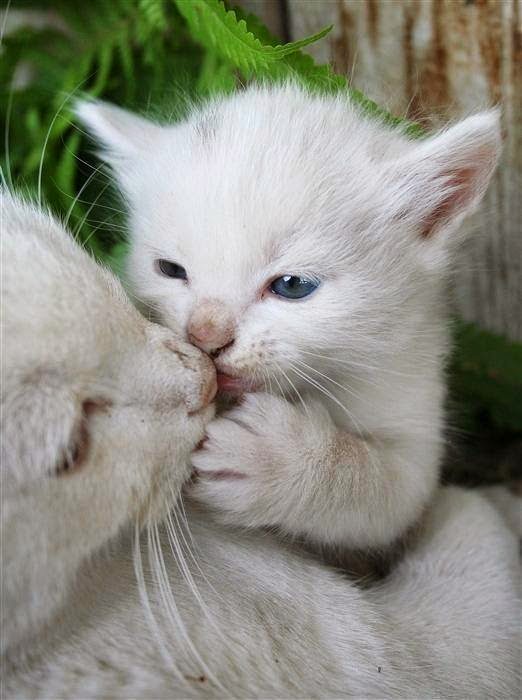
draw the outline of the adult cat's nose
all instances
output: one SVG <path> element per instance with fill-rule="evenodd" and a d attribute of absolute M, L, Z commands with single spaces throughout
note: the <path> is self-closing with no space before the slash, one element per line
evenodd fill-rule
<path fill-rule="evenodd" d="M 194 311 L 190 319 L 188 326 L 188 335 L 191 342 L 196 346 L 213 357 L 215 357 L 234 342 L 235 326 L 232 318 L 222 306 L 214 302 L 206 302 L 197 307 Z"/>

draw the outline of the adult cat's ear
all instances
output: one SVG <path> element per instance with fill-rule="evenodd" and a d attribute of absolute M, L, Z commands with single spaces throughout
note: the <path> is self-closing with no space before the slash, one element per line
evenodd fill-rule
<path fill-rule="evenodd" d="M 396 200 L 401 203 L 396 213 L 396 217 L 410 224 L 418 237 L 426 246 L 449 248 L 456 238 L 455 232 L 458 225 L 464 217 L 474 211 L 485 193 L 497 163 L 501 149 L 500 110 L 494 109 L 474 115 L 439 133 L 421 142 L 395 164 L 395 186 L 400 189 Z"/>
<path fill-rule="evenodd" d="M 132 160 L 141 156 L 149 151 L 161 132 L 161 127 L 146 119 L 128 111 L 105 102 L 89 100 L 77 101 L 74 110 L 78 119 L 103 147 L 100 157 L 114 169 L 117 175 L 121 175 L 121 169 L 128 167 Z"/>

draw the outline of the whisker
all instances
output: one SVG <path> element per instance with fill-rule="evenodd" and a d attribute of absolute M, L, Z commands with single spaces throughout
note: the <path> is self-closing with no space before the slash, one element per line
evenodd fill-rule
<path fill-rule="evenodd" d="M 193 555 L 183 534 L 183 529 L 181 525 L 175 508 L 168 515 L 166 522 L 167 530 L 169 541 L 174 547 L 178 565 L 182 567 L 182 572 L 187 582 L 203 613 L 209 622 L 226 643 L 226 639 L 222 631 L 211 614 L 204 600 L 201 595 L 194 578 L 187 563 L 177 535 L 179 533 L 197 568 L 204 578 L 206 583 L 210 585 L 207 579 Z M 172 516 L 176 519 L 177 531 L 172 521 Z"/>
<path fill-rule="evenodd" d="M 76 196 L 74 197 L 72 202 L 67 212 L 64 222 L 64 226 L 67 227 L 69 222 L 69 220 L 73 210 L 77 203 L 81 201 L 79 198 L 101 167 L 100 165 L 96 170 L 93 171 L 83 184 Z"/>
<path fill-rule="evenodd" d="M 13 190 L 13 185 L 10 158 L 10 146 L 9 142 L 10 136 L 10 122 L 11 118 L 13 101 L 14 85 L 11 83 L 5 119 L 4 138 L 6 172 L 6 177 L 2 176 L 3 181 L 4 179 L 6 187 L 9 182 L 9 189 Z M 2 29 L 2 38 L 3 36 L 3 31 L 5 27 L 5 23 L 7 20 L 8 5 Z M 1 37 L 0 39 L 0 45 L 1 43 Z"/>
<path fill-rule="evenodd" d="M 282 397 L 284 397 L 286 393 L 279 380 L 276 374 L 274 372 L 273 374 L 273 378 L 278 387 Z"/>
<path fill-rule="evenodd" d="M 84 225 L 87 218 L 99 199 L 104 193 L 109 185 L 107 183 L 98 194 L 97 196 L 91 204 L 89 208 L 82 219 L 77 225 L 74 230 L 73 233 L 74 240 L 78 240 L 77 239 L 81 230 Z M 85 242 L 84 240 L 84 246 L 92 236 L 94 231 Z"/>
<path fill-rule="evenodd" d="M 140 524 L 136 519 L 134 533 L 134 539 L 133 560 L 135 575 L 137 583 L 140 602 L 144 611 L 150 629 L 156 640 L 159 652 L 168 667 L 173 669 L 176 675 L 181 682 L 185 683 L 185 679 L 180 672 L 172 656 L 169 652 L 162 633 L 153 612 L 145 580 L 141 550 Z M 150 536 L 149 527 L 147 524 L 147 540 L 150 552 Z"/>
<path fill-rule="evenodd" d="M 2 46 L 6 28 L 9 11 L 10 10 L 11 0 L 8 0 L 7 3 L 6 7 L 4 11 L 4 15 L 2 25 L 0 31 L 0 48 Z"/>
<path fill-rule="evenodd" d="M 196 543 L 193 538 L 189 527 L 188 520 L 184 506 L 182 494 L 179 494 L 176 502 L 176 506 L 174 510 L 174 514 L 177 521 L 177 513 L 178 513 L 183 522 L 179 524 L 180 532 L 188 552 L 194 564 L 210 589 L 218 596 L 220 596 L 219 592 L 214 587 L 207 577 L 194 553 L 198 553 L 198 548 Z M 186 531 L 190 544 L 185 536 Z"/>
<path fill-rule="evenodd" d="M 310 414 L 308 408 L 305 403 L 300 393 L 286 372 L 278 365 L 276 365 L 283 376 L 290 385 L 296 394 L 305 412 L 306 416 L 310 419 Z"/>
<path fill-rule="evenodd" d="M 353 360 L 346 360 L 305 350 L 300 350 L 301 353 L 322 359 L 328 362 L 343 365 L 352 368 L 359 368 L 370 371 L 389 374 L 408 379 L 417 378 L 416 374 L 394 370 L 382 366 L 366 364 Z M 433 362 L 433 366 L 437 366 L 438 362 Z M 366 378 L 358 377 L 358 379 L 362 379 L 366 382 Z"/>
<path fill-rule="evenodd" d="M 194 645 L 187 631 L 171 592 L 166 568 L 164 558 L 162 554 L 161 544 L 157 525 L 155 524 L 151 527 L 152 535 L 151 548 L 154 564 L 154 568 L 161 598 L 168 616 L 173 626 L 182 636 L 193 658 L 210 680 L 223 690 L 220 684 L 201 657 Z"/>
<path fill-rule="evenodd" d="M 353 414 L 343 404 L 343 403 L 321 384 L 315 380 L 311 378 L 301 370 L 292 365 L 291 370 L 303 379 L 309 383 L 342 409 L 348 416 L 353 423 L 356 429 L 362 433 L 361 427 Z"/>
<path fill-rule="evenodd" d="M 57 119 L 66 104 L 85 81 L 85 78 L 75 87 L 73 91 L 67 94 L 55 113 L 52 119 L 46 134 L 43 145 L 39 165 L 38 174 L 37 197 L 38 203 L 41 207 L 42 177 L 44 160 L 47 146 L 52 130 Z"/>
<path fill-rule="evenodd" d="M 349 393 L 353 396 L 363 401 L 366 401 L 366 399 L 349 387 L 345 386 L 334 380 L 330 377 L 304 362 L 299 360 L 294 360 L 304 367 L 319 375 L 329 381 L 336 386 Z"/>

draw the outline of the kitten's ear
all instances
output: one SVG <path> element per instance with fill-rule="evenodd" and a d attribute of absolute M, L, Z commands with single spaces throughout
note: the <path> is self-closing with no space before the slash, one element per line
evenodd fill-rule
<path fill-rule="evenodd" d="M 120 167 L 124 167 L 135 158 L 148 152 L 158 137 L 161 131 L 161 127 L 148 120 L 113 105 L 99 101 L 83 100 L 76 103 L 74 111 L 78 119 L 99 142 L 103 147 L 100 157 L 113 167 L 117 174 Z"/>
<path fill-rule="evenodd" d="M 398 214 L 399 218 L 412 224 L 420 239 L 447 246 L 451 245 L 454 231 L 463 218 L 475 210 L 486 191 L 500 154 L 501 146 L 500 111 L 495 109 L 477 114 L 436 135 L 421 142 L 406 156 L 397 163 L 399 171 L 396 183 L 402 190 L 400 197 L 403 203 Z"/>

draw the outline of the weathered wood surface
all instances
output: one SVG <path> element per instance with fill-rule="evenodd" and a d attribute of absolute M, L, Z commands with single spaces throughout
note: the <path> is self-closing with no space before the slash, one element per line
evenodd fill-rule
<path fill-rule="evenodd" d="M 443 121 L 465 115 L 489 105 L 500 103 L 503 108 L 505 147 L 501 166 L 480 212 L 470 223 L 473 233 L 461 255 L 461 265 L 455 284 L 457 309 L 463 317 L 514 339 L 522 340 L 522 0 L 285 0 L 245 0 L 247 4 L 275 28 L 288 28 L 291 40 L 312 33 L 330 23 L 335 27 L 326 39 L 309 50 L 321 62 L 332 61 L 337 70 L 351 76 L 353 85 L 395 113 L 417 119 L 429 126 L 435 126 Z M 281 20 L 274 23 L 278 3 Z"/>

